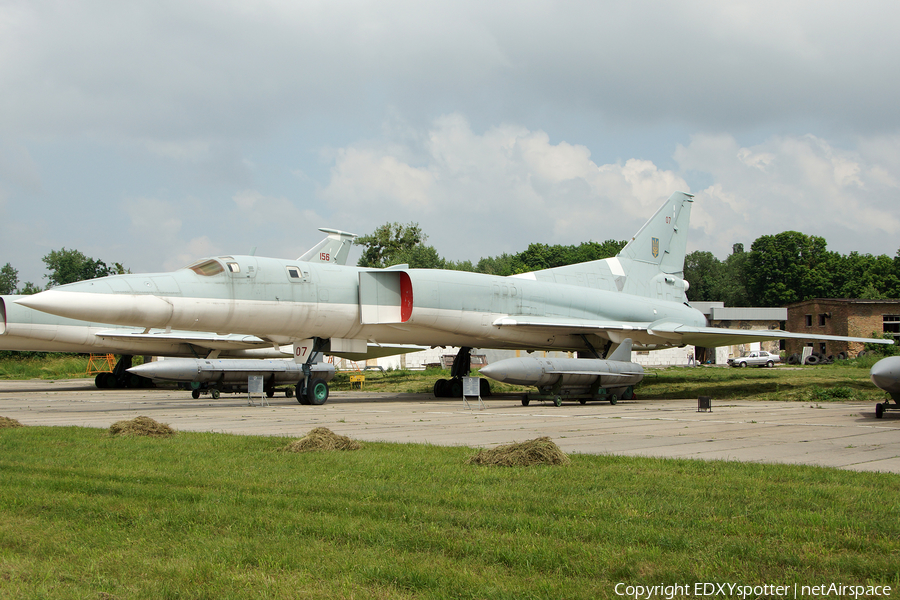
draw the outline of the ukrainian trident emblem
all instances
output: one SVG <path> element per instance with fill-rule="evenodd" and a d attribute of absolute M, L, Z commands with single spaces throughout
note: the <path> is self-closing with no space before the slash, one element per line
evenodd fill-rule
<path fill-rule="evenodd" d="M 653 237 L 651 239 L 651 245 L 652 257 L 657 258 L 659 254 L 659 238 Z"/>

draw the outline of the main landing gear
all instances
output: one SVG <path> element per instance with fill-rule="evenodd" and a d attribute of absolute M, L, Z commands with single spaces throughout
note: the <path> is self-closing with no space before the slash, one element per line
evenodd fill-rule
<path fill-rule="evenodd" d="M 329 395 L 329 387 L 327 381 L 321 378 L 312 378 L 311 370 L 311 366 L 324 347 L 326 341 L 319 338 L 313 338 L 313 348 L 302 368 L 305 376 L 303 380 L 299 381 L 296 385 L 296 396 L 299 403 L 303 405 L 322 405 L 326 403 Z"/>
<path fill-rule="evenodd" d="M 440 379 L 435 382 L 433 390 L 435 397 L 442 398 L 461 398 L 463 394 L 463 378 L 469 376 L 471 369 L 471 347 L 461 347 L 458 352 L 451 369 L 451 379 Z M 480 378 L 480 397 L 487 397 L 491 395 L 490 383 L 486 379 Z"/>
<path fill-rule="evenodd" d="M 116 364 L 112 372 L 103 372 L 96 375 L 95 380 L 95 386 L 99 389 L 128 389 L 147 388 L 154 387 L 152 380 L 128 372 L 127 369 L 132 367 L 133 355 L 122 355 Z"/>
<path fill-rule="evenodd" d="M 895 411 L 900 410 L 900 402 L 891 403 L 889 400 L 883 403 L 876 404 L 875 411 L 875 416 L 879 419 L 883 418 L 886 411 Z"/>

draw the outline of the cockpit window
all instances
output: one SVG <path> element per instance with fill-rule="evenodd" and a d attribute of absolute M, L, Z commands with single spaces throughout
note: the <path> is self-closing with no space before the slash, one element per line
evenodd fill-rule
<path fill-rule="evenodd" d="M 292 266 L 288 266 L 287 269 L 290 278 L 295 279 L 301 279 L 301 274 L 299 268 Z"/>
<path fill-rule="evenodd" d="M 224 272 L 224 267 L 217 261 L 213 259 L 208 259 L 193 264 L 187 267 L 199 275 L 204 276 L 212 276 Z"/>
<path fill-rule="evenodd" d="M 235 273 L 239 273 L 240 271 L 240 265 L 236 262 L 228 262 L 227 265 L 230 272 Z"/>

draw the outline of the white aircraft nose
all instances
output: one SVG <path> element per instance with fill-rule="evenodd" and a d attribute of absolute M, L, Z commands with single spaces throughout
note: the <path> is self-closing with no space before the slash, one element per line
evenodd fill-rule
<path fill-rule="evenodd" d="M 54 315 L 90 322 L 129 325 L 137 323 L 146 327 L 166 327 L 170 322 L 173 311 L 172 304 L 156 296 L 81 292 L 52 289 L 31 296 L 27 296 L 16 300 L 18 304 Z"/>
<path fill-rule="evenodd" d="M 870 371 L 870 377 L 873 383 L 878 387 L 886 391 L 895 393 L 900 391 L 900 356 L 895 356 L 882 359 L 875 364 Z"/>

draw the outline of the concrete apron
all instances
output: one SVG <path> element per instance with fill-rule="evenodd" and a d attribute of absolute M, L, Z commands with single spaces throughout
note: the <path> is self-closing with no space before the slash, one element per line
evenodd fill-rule
<path fill-rule="evenodd" d="M 883 419 L 875 419 L 875 403 L 841 402 L 821 404 L 711 400 L 711 412 L 697 412 L 698 399 L 620 401 L 615 407 L 605 403 L 567 403 L 560 407 L 538 402 L 524 408 L 516 395 L 502 395 L 484 399 L 485 410 L 479 410 L 477 399 L 471 398 L 467 409 L 461 399 L 436 399 L 429 394 L 391 394 L 364 392 L 333 392 L 324 406 L 302 406 L 294 399 L 278 395 L 268 400 L 269 406 L 249 405 L 247 394 L 224 394 L 216 401 L 205 395 L 195 401 L 188 392 L 165 389 L 141 390 L 97 390 L 91 380 L 41 381 L 0 381 L 0 416 L 14 418 L 26 425 L 107 427 L 116 421 L 144 415 L 183 431 L 202 431 L 298 438 L 319 425 L 358 440 L 478 447 L 489 447 L 548 435 L 566 453 L 604 454 L 805 464 L 863 471 L 900 472 L 900 412 L 886 412 Z"/>

